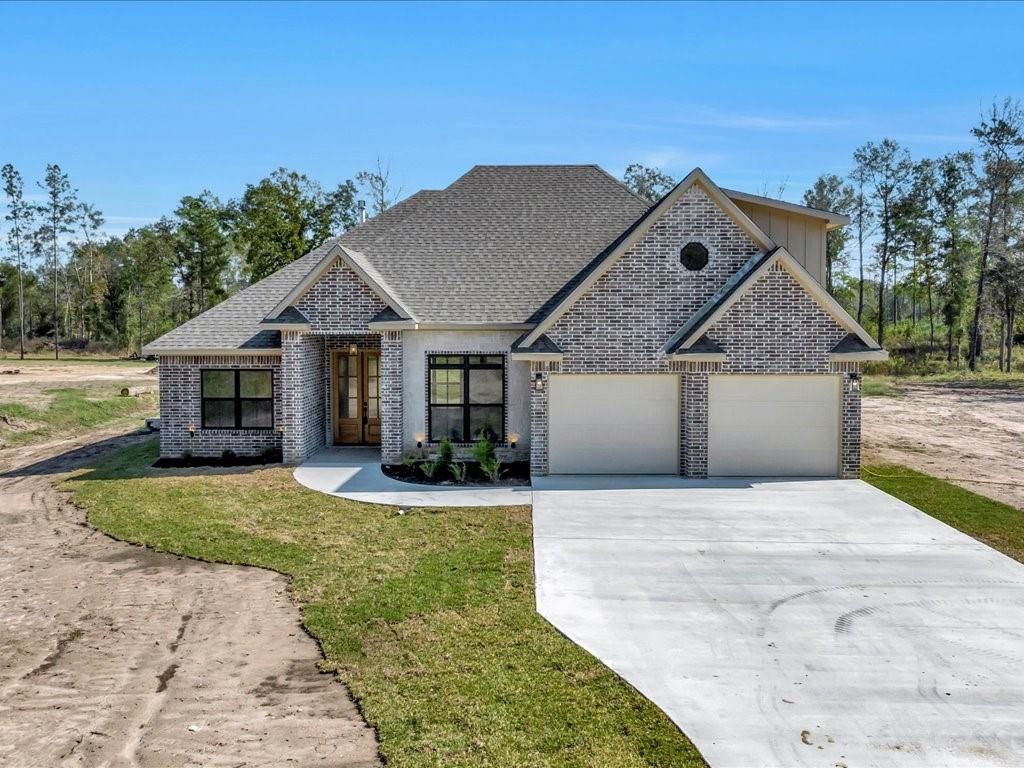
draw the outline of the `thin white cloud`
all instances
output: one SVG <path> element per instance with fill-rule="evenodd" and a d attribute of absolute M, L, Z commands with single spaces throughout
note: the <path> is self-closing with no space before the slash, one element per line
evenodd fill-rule
<path fill-rule="evenodd" d="M 722 165 L 728 160 L 729 156 L 725 153 L 707 152 L 695 152 L 673 147 L 663 147 L 634 150 L 627 157 L 627 162 L 623 163 L 619 171 L 620 177 L 627 163 L 639 163 L 646 166 L 657 168 L 668 172 L 687 173 L 695 167 L 701 167 L 707 169 Z"/>
<path fill-rule="evenodd" d="M 670 118 L 676 124 L 758 131 L 790 131 L 815 130 L 850 126 L 855 123 L 847 118 L 804 115 L 787 115 L 764 113 L 751 114 L 723 112 L 711 109 L 697 109 L 692 114 Z"/>

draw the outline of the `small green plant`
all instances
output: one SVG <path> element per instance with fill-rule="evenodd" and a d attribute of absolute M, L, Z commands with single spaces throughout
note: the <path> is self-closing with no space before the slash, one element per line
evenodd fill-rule
<path fill-rule="evenodd" d="M 403 466 L 409 469 L 414 468 L 417 462 L 417 457 L 413 454 L 409 452 L 405 452 L 402 456 L 401 462 Z"/>
<path fill-rule="evenodd" d="M 472 447 L 471 452 L 472 457 L 482 466 L 488 462 L 492 462 L 496 460 L 494 443 L 484 436 Z"/>
<path fill-rule="evenodd" d="M 498 483 L 503 472 L 502 464 L 497 458 L 492 455 L 489 459 L 480 462 L 480 468 L 492 483 Z"/>
<path fill-rule="evenodd" d="M 440 442 L 438 450 L 438 455 L 437 460 L 441 465 L 446 466 L 451 465 L 453 460 L 453 447 L 451 442 L 448 437 L 444 437 Z"/>
<path fill-rule="evenodd" d="M 455 462 L 448 465 L 450 471 L 456 484 L 463 484 L 465 481 L 467 473 L 467 465 L 463 462 Z"/>
<path fill-rule="evenodd" d="M 419 464 L 420 471 L 421 471 L 427 479 L 433 479 L 435 475 L 442 465 L 439 461 L 426 461 Z"/>

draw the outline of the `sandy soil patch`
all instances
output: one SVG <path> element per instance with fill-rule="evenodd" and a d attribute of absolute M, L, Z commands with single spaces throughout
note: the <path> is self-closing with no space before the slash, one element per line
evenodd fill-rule
<path fill-rule="evenodd" d="M 940 477 L 947 478 L 970 490 L 1024 509 L 1024 389 L 990 389 L 955 386 L 905 386 L 900 397 L 867 397 L 863 399 L 863 449 L 866 462 L 894 462 Z"/>
<path fill-rule="evenodd" d="M 0 469 L 0 698 L 0 764 L 14 768 L 33 766 L 379 766 L 375 737 L 340 684 L 317 669 L 320 654 L 314 641 L 303 632 L 284 577 L 260 569 L 200 563 L 115 541 L 85 525 L 84 514 L 51 487 L 51 479 L 124 438 L 85 445 L 68 442 L 26 449 Z"/>

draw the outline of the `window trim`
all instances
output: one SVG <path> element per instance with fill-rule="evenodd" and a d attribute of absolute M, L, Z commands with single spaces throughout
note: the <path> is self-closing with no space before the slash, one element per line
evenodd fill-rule
<path fill-rule="evenodd" d="M 200 385 L 201 429 L 208 431 L 249 431 L 268 432 L 274 430 L 276 417 L 274 404 L 276 393 L 273 368 L 200 368 Z M 269 401 L 271 405 L 272 422 L 271 426 L 242 426 L 242 401 Z M 266 372 L 270 374 L 271 391 L 269 397 L 241 397 L 241 374 L 243 372 Z M 234 382 L 234 393 L 232 397 L 206 397 L 205 392 L 205 372 L 229 372 L 233 374 Z M 207 426 L 207 400 L 212 401 L 225 401 L 234 403 L 234 426 Z"/>
<path fill-rule="evenodd" d="M 451 441 L 458 445 L 473 445 L 476 441 L 468 434 L 472 408 L 501 408 L 501 415 L 500 419 L 501 431 L 494 439 L 495 444 L 504 445 L 507 439 L 508 396 L 508 380 L 507 355 L 501 352 L 466 352 L 462 351 L 454 352 L 439 351 L 426 353 L 426 442 L 431 445 L 440 443 L 441 439 L 433 439 L 433 407 L 461 407 L 463 411 L 463 440 Z M 502 385 L 501 403 L 489 404 L 479 403 L 475 404 L 469 403 L 469 390 L 471 370 L 500 370 Z M 448 369 L 463 371 L 462 392 L 462 403 L 433 403 L 431 393 L 431 371 Z M 497 357 L 501 359 L 501 363 L 469 363 L 470 357 Z M 463 359 L 461 364 L 450 363 L 434 364 L 434 357 L 458 357 Z"/>

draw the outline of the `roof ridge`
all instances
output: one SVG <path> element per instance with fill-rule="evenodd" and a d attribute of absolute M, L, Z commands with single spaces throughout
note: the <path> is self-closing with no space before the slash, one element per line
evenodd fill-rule
<path fill-rule="evenodd" d="M 641 202 L 649 206 L 654 206 L 657 201 L 650 200 L 634 191 L 622 180 L 616 177 L 599 165 L 594 164 L 594 167 L 602 174 L 620 186 Z"/>

